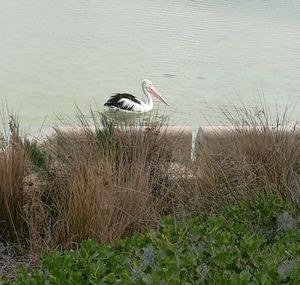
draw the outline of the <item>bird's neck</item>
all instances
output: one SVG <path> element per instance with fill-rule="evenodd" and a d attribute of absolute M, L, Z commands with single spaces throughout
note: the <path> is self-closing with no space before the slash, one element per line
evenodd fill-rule
<path fill-rule="evenodd" d="M 145 96 L 145 104 L 149 105 L 149 106 L 153 107 L 153 103 L 151 95 L 149 93 L 144 85 L 142 85 L 142 89 Z"/>

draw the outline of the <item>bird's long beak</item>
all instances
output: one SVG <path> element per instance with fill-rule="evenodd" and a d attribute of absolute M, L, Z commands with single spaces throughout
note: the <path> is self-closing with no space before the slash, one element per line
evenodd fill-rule
<path fill-rule="evenodd" d="M 156 89 L 153 85 L 152 85 L 148 87 L 150 93 L 158 99 L 164 103 L 169 106 L 169 104 L 167 102 L 162 96 Z"/>

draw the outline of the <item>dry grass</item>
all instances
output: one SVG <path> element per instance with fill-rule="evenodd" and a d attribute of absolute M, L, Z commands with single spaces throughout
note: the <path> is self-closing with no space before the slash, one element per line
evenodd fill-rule
<path fill-rule="evenodd" d="M 101 242 L 114 240 L 141 228 L 146 225 L 157 224 L 161 212 L 154 200 L 154 190 L 163 193 L 166 189 L 167 177 L 163 177 L 166 168 L 161 167 L 170 160 L 169 151 L 164 143 L 163 137 L 158 134 L 159 126 L 150 128 L 146 132 L 129 127 L 122 130 L 115 130 L 107 128 L 102 132 L 99 128 L 95 133 L 90 130 L 90 126 L 84 125 L 82 134 L 72 132 L 64 133 L 58 130 L 56 137 L 58 144 L 58 151 L 55 171 L 59 171 L 55 175 L 56 179 L 54 184 L 55 208 L 59 214 L 55 228 L 59 236 L 55 238 L 62 244 L 78 242 L 89 237 L 96 237 Z M 164 198 L 161 193 L 160 198 Z"/>
<path fill-rule="evenodd" d="M 9 125 L 9 135 L 3 142 L 2 148 L 0 151 L 0 243 L 4 243 L 11 247 L 10 252 L 19 255 L 25 254 L 29 260 L 29 256 L 33 256 L 31 262 L 34 262 L 35 256 L 42 252 L 44 245 L 42 241 L 47 229 L 46 215 L 47 207 L 42 200 L 42 191 L 43 189 L 41 180 L 38 173 L 34 171 L 27 153 L 26 145 L 20 135 L 18 123 L 14 117 L 11 117 Z"/>
<path fill-rule="evenodd" d="M 17 126 L 11 128 L 10 139 L 5 150 L 1 152 L 0 169 L 1 180 L 0 185 L 1 219 L 1 239 L 18 246 L 18 250 L 28 251 L 34 264 L 36 260 L 35 257 L 45 250 L 58 247 L 65 248 L 74 247 L 85 238 L 96 237 L 101 243 L 113 241 L 149 226 L 158 226 L 161 214 L 166 213 L 172 205 L 170 197 L 173 187 L 168 175 L 171 158 L 172 145 L 160 131 L 161 123 L 150 123 L 146 129 L 141 124 L 117 126 L 102 115 L 94 115 L 91 122 L 81 117 L 80 122 L 80 132 L 74 128 L 66 132 L 61 129 L 56 129 L 55 135 L 41 145 L 20 138 Z"/>
<path fill-rule="evenodd" d="M 225 137 L 219 134 L 202 144 L 197 160 L 186 166 L 172 164 L 172 154 L 176 141 L 172 144 L 160 130 L 165 121 L 148 123 L 145 130 L 143 123 L 117 125 L 106 117 L 93 113 L 90 122 L 85 116 L 80 116 L 79 124 L 81 131 L 70 129 L 66 132 L 61 129 L 56 129 L 55 135 L 42 144 L 36 144 L 20 138 L 17 125 L 12 120 L 10 138 L 5 144 L 5 150 L 0 153 L 0 237 L 18 249 L 29 253 L 32 263 L 41 252 L 53 248 L 63 248 L 76 247 L 81 240 L 92 237 L 97 238 L 101 243 L 115 240 L 141 230 L 148 226 L 157 227 L 163 214 L 171 214 L 181 217 L 190 214 L 194 211 L 218 211 L 226 205 L 261 194 L 275 193 L 290 200 L 296 204 L 299 202 L 300 176 L 300 136 L 298 128 L 289 129 L 285 121 L 270 122 L 269 117 L 262 113 L 254 115 L 248 112 L 245 116 L 237 112 L 237 117 L 226 115 L 234 127 Z M 245 127 L 241 129 L 241 121 Z"/>
<path fill-rule="evenodd" d="M 227 112 L 225 114 L 233 128 L 225 131 L 217 131 L 204 138 L 204 142 L 197 155 L 198 159 L 193 166 L 194 183 L 186 183 L 184 187 L 193 199 L 187 199 L 189 207 L 196 210 L 211 211 L 217 211 L 229 204 L 236 203 L 244 199 L 250 200 L 255 196 L 263 194 L 275 194 L 291 201 L 297 207 L 300 197 L 300 129 L 296 126 L 291 127 L 285 115 L 280 122 L 277 117 L 273 122 L 265 110 L 251 112 L 247 109 L 237 111 L 234 115 Z"/>
<path fill-rule="evenodd" d="M 19 129 L 13 117 L 10 122 L 10 130 L 11 132 L 10 139 L 3 144 L 2 151 L 0 148 L 0 237 L 8 239 L 14 243 L 20 245 L 26 231 L 26 225 L 23 214 L 22 209 L 25 203 L 25 196 L 23 182 L 26 175 L 25 164 L 26 166 L 24 147 L 19 135 Z"/>

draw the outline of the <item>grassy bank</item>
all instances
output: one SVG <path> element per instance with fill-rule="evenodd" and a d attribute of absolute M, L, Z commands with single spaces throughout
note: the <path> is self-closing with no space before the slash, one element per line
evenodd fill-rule
<path fill-rule="evenodd" d="M 291 204 L 295 212 L 298 208 L 300 181 L 300 136 L 298 128 L 288 129 L 286 121 L 276 119 L 275 124 L 263 113 L 258 115 L 247 112 L 246 117 L 238 113 L 235 117 L 227 115 L 234 127 L 227 139 L 216 136 L 214 143 L 204 144 L 198 151 L 196 161 L 182 163 L 179 170 L 175 168 L 172 159 L 172 151 L 176 146 L 176 141 L 171 141 L 159 130 L 166 122 L 155 118 L 147 122 L 146 130 L 143 122 L 139 121 L 125 125 L 111 120 L 105 116 L 93 113 L 90 119 L 80 116 L 77 123 L 81 128 L 80 134 L 75 128 L 66 133 L 57 128 L 52 135 L 42 142 L 29 141 L 20 134 L 17 122 L 11 119 L 10 127 L 0 153 L 0 237 L 3 247 L 7 246 L 12 257 L 23 256 L 30 266 L 40 266 L 39 256 L 53 249 L 76 249 L 83 240 L 92 238 L 101 244 L 108 243 L 112 244 L 121 238 L 128 237 L 149 227 L 158 229 L 164 216 L 171 215 L 178 221 L 200 214 L 210 215 L 222 213 L 227 206 L 241 205 L 244 201 L 255 201 L 257 197 L 276 197 Z M 1 272 L 9 275 L 9 267 Z M 240 128 L 241 124 L 245 125 L 252 128 Z"/>

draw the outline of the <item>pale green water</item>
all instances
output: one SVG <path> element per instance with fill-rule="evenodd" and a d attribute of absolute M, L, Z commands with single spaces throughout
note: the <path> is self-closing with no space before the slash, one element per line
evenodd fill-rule
<path fill-rule="evenodd" d="M 51 124 L 57 114 L 72 115 L 75 103 L 85 112 L 96 103 L 99 109 L 113 92 L 130 92 L 138 96 L 142 94 L 140 84 L 143 78 L 149 78 L 172 105 L 168 108 L 156 100 L 155 107 L 170 115 L 173 123 L 198 125 L 209 123 L 218 123 L 220 119 L 219 107 L 235 105 L 240 100 L 251 106 L 258 93 L 263 94 L 267 104 L 271 106 L 277 103 L 279 110 L 300 98 L 300 1 L 198 0 L 126 0 L 118 1 L 96 0 L 26 0 L 0 0 L 0 101 L 5 102 L 19 114 L 24 125 L 28 128 L 36 128 L 42 124 L 43 119 L 47 116 L 46 124 Z M 300 108 L 296 107 L 295 114 L 299 113 Z"/>

